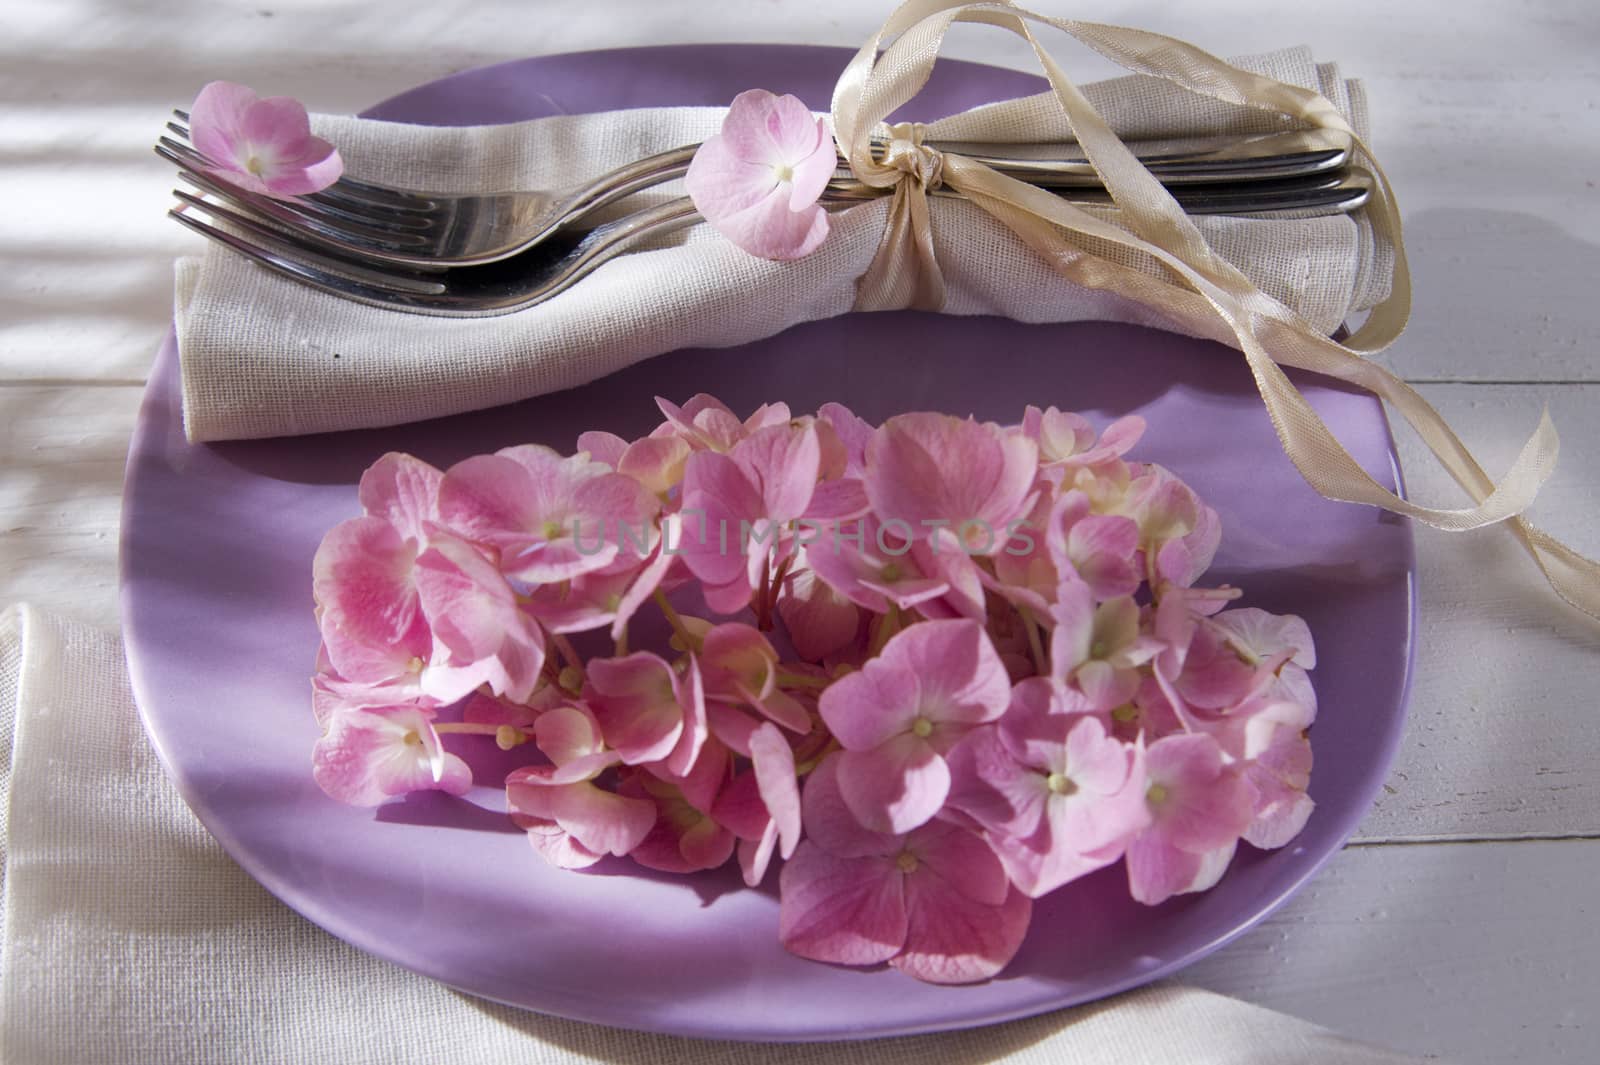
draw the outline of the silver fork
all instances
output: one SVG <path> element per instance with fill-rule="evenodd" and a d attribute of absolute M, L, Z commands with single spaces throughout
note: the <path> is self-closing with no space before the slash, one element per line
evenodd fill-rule
<path fill-rule="evenodd" d="M 285 277 L 342 298 L 387 309 L 443 317 L 486 317 L 509 313 L 543 302 L 567 290 L 602 264 L 650 239 L 696 221 L 699 217 L 687 196 L 646 208 L 581 233 L 569 230 L 510 259 L 433 271 L 416 270 L 338 255 L 266 220 L 176 189 L 180 205 L 168 213 L 183 225 Z M 1172 191 L 1190 213 L 1299 217 L 1352 211 L 1367 201 L 1371 186 L 1370 176 L 1355 167 L 1337 173 L 1230 187 L 1184 187 Z M 884 192 L 842 179 L 830 186 L 822 201 L 831 209 L 862 202 Z M 1109 203 L 1103 190 L 1075 190 L 1067 198 L 1080 203 Z M 209 214 L 217 225 L 195 218 L 196 212 Z"/>
<path fill-rule="evenodd" d="M 163 135 L 154 150 L 179 168 L 184 181 L 284 226 L 302 230 L 330 250 L 365 259 L 427 268 L 482 264 L 515 255 L 623 197 L 683 175 L 698 145 L 682 147 L 634 162 L 572 189 L 483 194 L 449 194 L 407 191 L 345 178 L 323 192 L 291 201 L 258 196 L 206 173 L 208 161 L 188 144 Z M 1268 134 L 1134 142 L 1134 147 L 1154 173 L 1170 186 L 1272 180 L 1336 170 L 1347 162 L 1351 148 L 1348 137 L 1331 131 L 1293 131 Z M 944 145 L 1033 184 L 1066 188 L 1098 188 L 1100 178 L 1074 145 L 1012 145 L 950 144 Z M 186 140 L 187 127 L 171 121 L 167 129 Z"/>

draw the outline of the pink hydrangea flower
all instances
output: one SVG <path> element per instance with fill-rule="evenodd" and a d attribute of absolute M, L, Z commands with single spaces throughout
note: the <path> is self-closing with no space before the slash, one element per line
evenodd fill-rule
<path fill-rule="evenodd" d="M 594 864 L 607 854 L 622 856 L 637 848 L 654 826 L 657 810 L 650 800 L 616 794 L 597 785 L 594 779 L 620 760 L 615 751 L 606 750 L 597 721 L 587 708 L 574 704 L 545 711 L 535 722 L 535 742 L 552 764 L 515 769 L 506 779 L 507 795 L 514 821 L 527 832 L 533 848 L 554 865 L 565 868 L 583 868 Z"/>
<path fill-rule="evenodd" d="M 865 489 L 875 515 L 898 534 L 913 541 L 928 540 L 937 530 L 949 533 L 958 547 L 945 553 L 990 556 L 1004 549 L 1012 533 L 1012 523 L 1024 518 L 1033 506 L 1038 454 L 1036 445 L 1025 435 L 973 420 L 932 413 L 913 413 L 891 418 L 874 433 L 866 452 Z"/>
<path fill-rule="evenodd" d="M 419 790 L 437 789 L 460 796 L 471 787 L 471 770 L 456 754 L 444 751 L 433 725 L 433 712 L 413 706 L 388 707 L 350 708 L 334 713 L 313 750 L 313 777 L 326 794 L 340 801 L 361 806 L 377 805 L 392 797 Z"/>
<path fill-rule="evenodd" d="M 1048 552 L 1058 574 L 1074 575 L 1086 585 L 1096 600 L 1105 600 L 1134 595 L 1144 579 L 1139 526 L 1125 516 L 1091 514 L 1091 500 L 1083 492 L 1072 490 L 1062 494 L 1049 516 L 1045 539 Z"/>
<path fill-rule="evenodd" d="M 1174 734 L 1156 741 L 1146 750 L 1146 801 L 1152 823 L 1128 844 L 1126 860 L 1130 890 L 1136 900 L 1153 906 L 1176 894 L 1201 891 L 1214 885 L 1231 861 L 1237 842 L 1254 820 L 1255 790 L 1227 760 L 1215 739 L 1205 734 Z"/>
<path fill-rule="evenodd" d="M 930 820 L 944 804 L 950 785 L 950 772 L 943 756 L 969 729 L 1003 715 L 1011 698 L 1008 674 L 981 625 L 965 620 L 919 622 L 892 638 L 880 654 L 861 669 L 838 680 L 824 691 L 819 703 L 820 715 L 844 749 L 838 760 L 839 786 L 844 799 L 862 825 L 877 832 L 904 833 Z"/>
<path fill-rule="evenodd" d="M 1095 466 L 1124 455 L 1141 439 L 1146 427 L 1144 419 L 1133 414 L 1114 421 L 1099 437 L 1088 419 L 1079 414 L 1061 411 L 1052 406 L 1043 411 L 1030 405 L 1024 412 L 1023 432 L 1038 443 L 1041 464 L 1048 466 Z"/>
<path fill-rule="evenodd" d="M 1011 960 L 1024 938 L 1031 915 L 1031 900 L 1009 884 L 1002 863 L 976 833 L 952 822 L 933 821 L 907 834 L 875 833 L 859 825 L 842 797 L 836 774 L 841 755 L 824 760 L 808 778 L 802 799 L 807 837 L 781 871 L 779 933 L 786 948 L 804 957 L 846 965 L 887 963 L 919 979 L 936 983 L 967 983 L 991 978 Z"/>
<path fill-rule="evenodd" d="M 440 471 L 408 455 L 384 455 L 361 480 L 362 517 L 335 527 L 317 553 L 314 582 L 321 633 L 312 705 L 324 734 L 313 755 L 317 779 L 333 797 L 366 805 L 417 789 L 465 790 L 466 764 L 440 747 L 441 732 L 476 733 L 509 750 L 531 740 L 547 759 L 506 779 L 511 818 L 551 863 L 576 869 L 624 854 L 647 868 L 685 874 L 737 861 L 746 884 L 759 885 L 780 861 L 780 935 L 796 954 L 844 964 L 889 963 L 920 979 L 952 983 L 988 978 L 1012 956 L 1025 933 L 1032 899 L 1122 859 L 1132 896 L 1149 904 L 1215 884 L 1242 840 L 1264 849 L 1289 843 L 1310 817 L 1313 640 L 1301 619 L 1233 605 L 1241 590 L 1197 585 L 1221 535 L 1217 516 L 1169 471 L 1124 459 L 1144 425 L 1130 417 L 1098 434 L 1082 415 L 1030 408 L 1020 429 L 933 414 L 902 415 L 877 428 L 834 403 L 809 416 L 775 401 L 742 418 L 713 396 L 697 395 L 681 406 L 658 400 L 664 420 L 640 440 L 587 431 L 572 458 L 539 447 L 511 448 Z M 723 623 L 679 611 L 697 594 L 712 614 L 751 613 Z M 434 716 L 462 697 L 460 724 L 436 725 Z M 565 669 L 546 662 L 546 641 L 559 646 Z M 654 599 L 660 616 L 629 624 Z"/>
<path fill-rule="evenodd" d="M 705 393 L 698 393 L 681 406 L 659 396 L 655 397 L 655 404 L 667 420 L 651 436 L 655 438 L 676 437 L 688 443 L 693 450 L 711 450 L 725 453 L 731 451 L 736 444 L 760 429 L 786 424 L 792 420 L 790 408 L 784 402 L 763 404 L 746 419 L 741 419 L 723 402 Z"/>
<path fill-rule="evenodd" d="M 431 466 L 406 454 L 390 453 L 377 460 L 362 476 L 357 494 L 366 516 L 339 524 L 325 536 L 313 563 L 313 590 L 318 603 L 326 655 L 345 695 L 362 700 L 356 689 L 364 686 L 381 695 L 368 703 L 411 701 L 420 696 L 420 675 L 431 653 L 432 639 L 420 606 L 414 579 L 415 558 L 428 542 L 427 527 L 437 519 L 437 488 L 443 474 Z"/>
<path fill-rule="evenodd" d="M 640 574 L 635 569 L 615 572 L 597 572 L 585 573 L 566 581 L 531 586 L 525 596 L 525 607 L 549 632 L 567 634 L 609 627 L 616 622 L 625 597 Z"/>
<path fill-rule="evenodd" d="M 523 445 L 464 460 L 447 469 L 439 489 L 439 512 L 451 531 L 498 552 L 500 568 L 509 576 L 531 583 L 556 582 L 599 571 L 636 565 L 648 557 L 654 546 L 658 500 L 636 481 L 582 455 L 565 458 L 545 446 Z"/>
<path fill-rule="evenodd" d="M 1220 520 L 1214 510 L 1200 501 L 1189 487 L 1164 468 L 1152 464 L 1130 485 L 1123 504 L 1124 512 L 1139 523 L 1144 549 L 1155 557 L 1155 571 L 1161 579 L 1183 587 L 1191 585 L 1209 568 L 1220 543 L 1221 531 Z"/>
<path fill-rule="evenodd" d="M 1074 682 L 1096 710 L 1110 710 L 1130 700 L 1140 683 L 1139 668 L 1159 654 L 1165 645 L 1157 638 L 1142 631 L 1140 606 L 1128 595 L 1096 604 L 1087 584 L 1073 579 L 1062 585 L 1059 600 L 1051 612 L 1056 623 L 1051 642 L 1052 667 L 1057 680 Z"/>
<path fill-rule="evenodd" d="M 717 612 L 732 613 L 744 607 L 763 578 L 773 554 L 781 558 L 793 549 L 792 523 L 807 514 L 819 477 L 821 450 L 814 427 L 785 424 L 760 429 L 738 442 L 727 455 L 710 449 L 694 453 L 686 462 L 682 499 L 685 535 L 681 550 L 685 565 L 704 585 L 705 603 Z"/>
<path fill-rule="evenodd" d="M 1316 652 L 1310 631 L 1304 620 L 1294 615 L 1276 615 L 1252 607 L 1239 607 L 1212 615 L 1209 623 L 1248 667 L 1272 672 L 1264 694 L 1301 704 L 1315 717 L 1316 698 L 1307 673 L 1316 666 Z"/>
<path fill-rule="evenodd" d="M 972 730 L 948 755 L 952 778 L 950 805 L 977 820 L 1017 888 L 1036 898 L 1120 858 L 1129 839 L 1151 823 L 1146 804 L 1142 743 L 1128 744 L 1110 735 L 1085 699 L 1042 678 L 1032 678 L 1015 687 L 1009 710 L 997 723 Z"/>
<path fill-rule="evenodd" d="M 911 542 L 885 527 L 875 516 L 869 515 L 851 523 L 830 524 L 809 538 L 804 548 L 805 563 L 823 581 L 852 602 L 875 613 L 886 613 L 891 605 L 906 611 L 951 591 L 948 581 L 926 575 L 913 552 Z"/>
<path fill-rule="evenodd" d="M 683 874 L 722 866 L 733 855 L 737 841 L 735 834 L 694 801 L 673 782 L 641 771 L 629 776 L 619 788 L 619 794 L 651 803 L 656 813 L 650 830 L 629 852 L 629 856 L 640 865 L 663 872 Z"/>
<path fill-rule="evenodd" d="M 444 703 L 456 701 L 483 684 L 495 693 L 517 702 L 526 702 L 538 686 L 545 659 L 545 636 L 536 619 L 524 609 L 499 569 L 467 542 L 437 531 L 426 550 L 415 560 L 414 577 L 420 603 L 434 636 L 433 656 L 421 679 L 423 691 Z"/>
<path fill-rule="evenodd" d="M 1263 698 L 1256 706 L 1246 707 L 1229 716 L 1244 719 L 1227 723 L 1235 727 L 1213 733 L 1231 756 L 1239 760 L 1242 775 L 1256 793 L 1252 822 L 1242 834 L 1245 841 L 1265 850 L 1284 846 L 1300 832 L 1316 806 L 1307 793 L 1314 756 L 1307 732 L 1315 711 L 1299 702 Z"/>
<path fill-rule="evenodd" d="M 688 775 L 709 735 L 700 672 L 692 655 L 681 677 L 663 658 L 648 652 L 637 652 L 626 657 L 590 660 L 584 696 L 608 746 L 616 750 L 624 764 L 634 765 L 662 761 L 674 776 Z"/>
<path fill-rule="evenodd" d="M 817 202 L 837 168 L 838 157 L 824 121 L 814 116 L 798 98 L 757 89 L 742 93 L 733 100 L 719 134 L 709 137 L 695 154 L 685 178 L 685 186 L 698 211 L 721 233 L 743 250 L 766 259 L 784 260 L 802 257 L 815 250 L 828 235 L 828 217 Z"/>
<path fill-rule="evenodd" d="M 260 98 L 245 86 L 217 80 L 204 86 L 190 109 L 190 137 L 196 149 L 213 165 L 207 172 L 250 191 L 282 199 L 317 192 L 334 183 L 343 172 L 343 162 L 334 146 L 311 134 L 306 109 L 299 101 L 286 97 Z"/>
<path fill-rule="evenodd" d="M 810 730 L 811 721 L 803 706 L 778 686 L 779 658 L 776 650 L 762 633 L 740 622 L 710 627 L 703 635 L 699 652 L 699 662 L 706 698 L 719 703 L 748 706 L 793 732 L 803 734 Z"/>
<path fill-rule="evenodd" d="M 381 686 L 420 694 L 420 676 L 432 653 L 432 635 L 422 611 L 414 577 L 418 546 L 385 518 L 365 516 L 341 522 L 326 534 L 313 560 L 313 592 L 320 612 L 319 623 L 328 660 L 342 681 L 356 685 Z"/>

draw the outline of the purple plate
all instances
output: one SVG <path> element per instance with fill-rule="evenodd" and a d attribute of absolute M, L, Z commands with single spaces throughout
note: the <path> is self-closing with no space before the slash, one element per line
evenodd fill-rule
<path fill-rule="evenodd" d="M 1414 565 L 1410 526 L 1377 510 L 1321 500 L 1286 461 L 1240 357 L 1220 346 L 1146 329 L 1108 324 L 1036 325 L 904 313 L 851 316 L 804 326 L 742 349 L 677 351 L 577 390 L 490 411 L 382 430 L 203 447 L 182 438 L 177 351 L 170 336 L 158 354 L 128 464 L 122 550 L 123 614 L 136 703 L 160 757 L 191 807 L 239 863 L 290 907 L 359 948 L 474 994 L 557 1015 L 631 1028 L 712 1037 L 798 1041 L 901 1034 L 990 1023 L 1095 999 L 1166 975 L 1236 937 L 1286 899 L 1347 839 L 1378 791 L 1401 733 L 1413 649 Z M 1242 853 L 1216 889 L 1147 909 L 1128 899 L 1119 865 L 1042 899 L 1024 948 L 1000 978 L 976 987 L 923 986 L 891 969 L 852 971 L 793 958 L 777 943 L 775 880 L 746 891 L 733 870 L 684 878 L 652 875 L 620 860 L 583 875 L 546 867 L 506 818 L 493 747 L 480 737 L 453 737 L 482 775 L 464 800 L 428 793 L 371 811 L 327 800 L 310 779 L 310 751 L 317 734 L 307 685 L 317 644 L 310 594 L 310 561 L 324 531 L 358 511 L 355 486 L 362 469 L 387 450 L 407 450 L 437 464 L 529 440 L 569 451 L 584 428 L 637 436 L 657 422 L 652 395 L 683 399 L 704 389 L 742 410 L 779 398 L 804 411 L 838 399 L 873 421 L 904 410 L 936 409 L 1013 422 L 1029 402 L 1085 411 L 1100 422 L 1139 411 L 1152 427 L 1133 457 L 1167 464 L 1221 512 L 1226 534 L 1213 575 L 1244 587 L 1246 603 L 1305 616 L 1318 640 L 1315 812 L 1301 836 L 1283 851 Z M 510 121 L 554 113 L 661 104 L 718 104 L 757 84 L 823 105 L 849 53 L 834 49 L 738 46 L 646 49 L 537 58 L 464 73 L 402 95 L 371 112 L 386 119 L 438 124 Z M 1376 400 L 1300 375 L 1300 387 L 1361 462 L 1391 488 L 1399 482 L 1386 421 Z M 990 68 L 943 63 L 910 117 L 928 117 L 1038 88 L 1034 78 Z"/>

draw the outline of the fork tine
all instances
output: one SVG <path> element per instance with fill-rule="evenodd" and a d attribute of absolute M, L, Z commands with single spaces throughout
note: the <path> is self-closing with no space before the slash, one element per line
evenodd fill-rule
<path fill-rule="evenodd" d="M 436 209 L 436 201 L 429 196 L 365 182 L 346 176 L 338 179 L 331 187 L 306 198 L 319 201 L 330 200 L 344 204 L 404 213 L 427 213 Z M 192 139 L 188 126 L 189 116 L 187 112 L 175 108 L 172 113 L 179 121 L 165 124 L 168 130 L 187 141 Z"/>
<path fill-rule="evenodd" d="M 326 216 L 307 213 L 296 204 L 258 195 L 206 174 L 183 169 L 186 160 L 158 144 L 156 153 L 178 165 L 180 178 L 197 188 L 279 227 L 302 242 L 314 242 L 330 253 L 370 261 L 399 262 L 409 271 L 444 270 L 449 264 L 421 264 L 403 255 L 422 246 L 423 238 L 416 233 L 395 233 L 342 222 L 336 224 Z"/>
<path fill-rule="evenodd" d="M 167 212 L 171 218 L 195 232 L 286 277 L 336 295 L 378 305 L 426 310 L 431 300 L 445 293 L 445 286 L 437 282 L 402 277 L 366 270 L 354 264 L 331 258 L 282 239 L 281 235 L 260 223 L 209 204 L 179 190 L 173 190 L 181 204 Z M 247 231 L 248 237 L 194 217 L 190 209 L 196 209 Z"/>
<path fill-rule="evenodd" d="M 269 197 L 259 196 L 207 175 L 179 169 L 178 177 L 201 191 L 275 225 L 304 241 L 320 244 L 331 252 L 366 259 L 384 261 L 387 252 L 397 252 L 416 247 L 418 238 L 412 236 L 409 242 L 401 242 L 389 234 L 378 239 L 328 225 L 324 220 L 306 216 L 292 207 Z M 405 260 L 408 269 L 424 268 Z M 443 269 L 447 264 L 440 263 L 436 269 Z"/>
<path fill-rule="evenodd" d="M 188 208 L 197 209 L 277 247 L 282 254 L 313 262 L 326 269 L 337 271 L 372 285 L 420 295 L 437 295 L 446 290 L 437 273 L 395 268 L 363 259 L 353 259 L 279 228 L 264 220 L 180 190 L 174 189 L 172 194 Z"/>
<path fill-rule="evenodd" d="M 414 213 L 394 214 L 386 212 L 376 213 L 362 205 L 355 211 L 345 203 L 310 197 L 275 199 L 250 192 L 230 183 L 226 183 L 229 189 L 280 205 L 282 209 L 328 225 L 331 229 L 348 231 L 350 239 L 382 245 L 394 241 L 398 250 L 415 245 L 422 239 L 415 234 L 432 227 L 432 219 Z M 164 136 L 159 138 L 154 151 L 180 168 L 194 174 L 209 174 L 211 162 L 193 148 Z M 398 231 L 414 231 L 408 235 Z"/>

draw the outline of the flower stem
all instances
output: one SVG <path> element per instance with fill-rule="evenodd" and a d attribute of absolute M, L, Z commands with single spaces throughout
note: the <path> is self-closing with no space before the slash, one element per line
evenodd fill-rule
<path fill-rule="evenodd" d="M 435 732 L 441 734 L 467 734 L 494 735 L 504 726 L 488 723 L 460 722 L 458 723 L 440 723 L 433 726 Z"/>
<path fill-rule="evenodd" d="M 1031 653 L 1034 660 L 1036 671 L 1039 676 L 1047 676 L 1049 672 L 1049 665 L 1038 626 L 1030 611 L 1018 605 L 1017 610 L 1023 622 L 1028 639 Z"/>
<path fill-rule="evenodd" d="M 579 675 L 583 675 L 582 659 L 578 654 L 568 638 L 564 634 L 550 633 L 551 641 L 557 648 L 566 664 L 566 666 L 577 671 Z"/>
<path fill-rule="evenodd" d="M 682 618 L 669 601 L 663 591 L 658 588 L 653 592 L 653 599 L 686 650 L 698 650 L 702 642 L 689 631 Z"/>
<path fill-rule="evenodd" d="M 760 631 L 770 631 L 772 627 L 771 614 L 772 599 L 770 593 L 771 586 L 770 573 L 770 558 L 764 558 L 761 567 L 760 586 L 756 594 L 757 616 L 757 626 Z"/>
<path fill-rule="evenodd" d="M 892 637 L 901 630 L 901 616 L 897 605 L 890 602 L 888 611 L 879 617 L 873 628 L 872 637 L 869 648 L 868 657 L 877 655 Z"/>
<path fill-rule="evenodd" d="M 794 554 L 787 554 L 778 565 L 771 581 L 768 602 L 768 608 L 769 614 L 776 609 L 776 603 L 784 582 L 787 578 L 794 558 Z"/>
<path fill-rule="evenodd" d="M 838 741 L 831 736 L 827 736 L 825 740 L 817 750 L 806 757 L 799 759 L 796 766 L 796 775 L 800 777 L 806 776 L 816 768 L 829 754 L 842 748 Z"/>
<path fill-rule="evenodd" d="M 824 677 L 818 677 L 784 671 L 779 670 L 776 675 L 776 681 L 779 686 L 794 688 L 824 689 L 832 683 L 831 679 Z"/>

